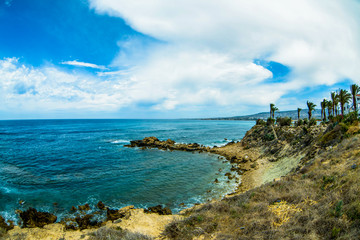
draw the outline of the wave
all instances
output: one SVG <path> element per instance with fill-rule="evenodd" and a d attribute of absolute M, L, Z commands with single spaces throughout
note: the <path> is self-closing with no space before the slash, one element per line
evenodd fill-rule
<path fill-rule="evenodd" d="M 128 140 L 118 139 L 120 140 L 115 140 L 110 143 L 117 144 L 126 143 L 130 143 L 130 141 Z"/>

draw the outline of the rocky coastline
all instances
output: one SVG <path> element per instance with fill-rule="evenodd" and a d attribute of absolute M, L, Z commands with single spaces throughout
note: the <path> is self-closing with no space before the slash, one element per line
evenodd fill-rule
<path fill-rule="evenodd" d="M 206 152 L 220 155 L 232 164 L 231 170 L 241 175 L 241 181 L 236 191 L 225 198 L 231 198 L 249 190 L 254 189 L 266 183 L 276 182 L 287 178 L 289 173 L 307 171 L 308 165 L 315 157 L 339 143 L 344 135 L 343 129 L 336 128 L 324 125 L 291 127 L 287 126 L 270 126 L 259 124 L 250 129 L 240 142 L 231 142 L 222 147 L 208 147 L 195 143 L 185 144 L 176 142 L 170 139 L 162 141 L 154 137 L 147 137 L 141 140 L 133 140 L 125 147 L 135 147 L 143 149 L 152 148 L 173 151 Z M 5 230 L 5 239 L 13 239 L 17 236 L 22 236 L 26 239 L 94 239 L 90 237 L 103 228 L 112 229 L 116 228 L 149 236 L 153 239 L 164 238 L 161 234 L 167 225 L 176 220 L 180 221 L 190 212 L 196 211 L 203 206 L 196 206 L 177 215 L 171 215 L 171 210 L 158 206 L 147 209 L 136 209 L 132 206 L 121 209 L 111 209 L 101 202 L 97 203 L 98 213 L 106 214 L 106 219 L 100 222 L 93 219 L 95 213 L 88 215 L 89 205 L 75 207 L 71 210 L 76 212 L 77 217 L 65 220 L 59 223 L 55 223 L 57 217 L 49 213 L 39 212 L 32 208 L 19 214 L 23 222 L 22 229 L 0 217 L 0 227 Z M 235 176 L 231 173 L 222 173 L 230 179 Z"/>

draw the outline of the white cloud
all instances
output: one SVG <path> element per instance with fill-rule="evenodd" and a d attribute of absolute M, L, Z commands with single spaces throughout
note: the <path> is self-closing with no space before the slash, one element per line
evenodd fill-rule
<path fill-rule="evenodd" d="M 130 102 L 125 93 L 128 86 L 125 81 L 110 81 L 105 78 L 99 79 L 89 75 L 73 73 L 69 73 L 61 71 L 53 66 L 47 66 L 39 68 L 28 67 L 19 63 L 17 58 L 7 58 L 0 61 L 0 103 L 1 101 L 0 110 L 17 112 L 26 111 L 32 112 L 62 110 L 74 110 L 76 109 L 88 111 L 115 111 L 121 107 L 125 106 Z"/>
<path fill-rule="evenodd" d="M 33 111 L 37 110 L 72 109 L 102 111 L 116 111 L 121 108 L 142 105 L 151 106 L 153 111 L 178 111 L 182 109 L 202 113 L 212 109 L 226 109 L 222 113 L 230 112 L 234 107 L 239 110 L 246 109 L 240 114 L 253 113 L 252 107 L 268 106 L 270 102 L 280 103 L 287 107 L 291 107 L 289 103 L 282 103 L 287 99 L 297 99 L 290 94 L 305 88 L 326 85 L 330 86 L 347 78 L 359 84 L 360 78 L 360 2 L 353 0 L 304 0 L 300 1 L 278 0 L 269 1 L 263 0 L 226 0 L 222 1 L 204 0 L 191 1 L 145 0 L 128 1 L 124 0 L 89 0 L 92 6 L 98 13 L 121 17 L 135 30 L 160 40 L 156 43 L 151 42 L 149 47 L 145 43 L 147 39 L 131 38 L 118 42 L 120 50 L 110 65 L 111 71 L 104 66 L 77 61 L 64 61 L 62 64 L 103 70 L 96 75 L 64 71 L 52 65 L 35 68 L 21 65 L 15 58 L 0 60 L 0 101 L 5 103 L 0 105 L 0 110 L 12 109 Z M 286 82 L 271 81 L 272 73 L 263 67 L 254 63 L 256 59 L 278 62 L 291 68 L 291 72 Z M 324 96 L 315 96 L 320 99 Z"/>
<path fill-rule="evenodd" d="M 68 65 L 76 66 L 81 67 L 87 67 L 97 69 L 105 70 L 108 69 L 104 66 L 94 64 L 90 63 L 75 61 L 77 60 L 74 60 L 70 61 L 65 61 L 61 62 L 61 64 Z"/>
<path fill-rule="evenodd" d="M 134 29 L 166 42 L 163 46 L 157 46 L 145 61 L 141 62 L 133 75 L 137 82 L 130 91 L 131 97 L 137 99 L 159 101 L 157 108 L 162 107 L 172 109 L 180 104 L 199 104 L 212 103 L 220 105 L 239 104 L 239 103 L 260 105 L 278 100 L 286 94 L 294 90 L 321 85 L 331 85 L 348 78 L 356 82 L 360 81 L 360 30 L 359 25 L 360 17 L 360 3 L 354 0 L 340 1 L 320 0 L 316 1 L 308 0 L 297 1 L 281 0 L 268 1 L 260 0 L 220 1 L 203 0 L 193 1 L 189 0 L 177 1 L 158 0 L 154 1 L 140 0 L 135 1 L 117 0 L 90 0 L 91 7 L 101 14 L 107 14 L 124 18 Z M 267 70 L 254 64 L 254 58 L 277 62 L 290 67 L 292 71 L 286 83 L 267 83 L 266 79 L 271 76 Z M 115 65 L 120 62 L 114 59 Z"/>

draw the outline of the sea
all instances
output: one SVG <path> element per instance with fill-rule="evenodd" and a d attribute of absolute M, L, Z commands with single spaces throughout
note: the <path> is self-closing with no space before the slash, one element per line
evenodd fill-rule
<path fill-rule="evenodd" d="M 237 184 L 234 179 L 229 181 L 223 174 L 230 172 L 231 165 L 220 156 L 208 153 L 197 153 L 152 149 L 128 148 L 123 146 L 133 141 L 154 135 L 161 140 L 172 139 L 178 143 L 196 143 L 208 146 L 222 146 L 231 141 L 239 141 L 256 122 L 250 121 L 175 120 L 119 120 L 115 119 L 97 120 L 82 120 L 0 120 L 0 215 L 9 220 L 19 221 L 15 209 L 25 210 L 31 207 L 56 214 L 60 220 L 71 215 L 71 207 L 88 203 L 95 212 L 95 204 L 100 201 L 111 208 L 119 208 L 130 205 L 141 208 L 158 205 L 169 207 L 175 213 L 185 208 L 214 199 L 219 199 L 236 189 Z M 220 183 L 213 183 L 216 178 Z"/>

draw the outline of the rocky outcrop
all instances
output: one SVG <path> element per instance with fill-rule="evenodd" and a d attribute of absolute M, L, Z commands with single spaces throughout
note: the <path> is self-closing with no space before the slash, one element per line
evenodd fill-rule
<path fill-rule="evenodd" d="M 106 208 L 105 204 L 101 201 L 100 200 L 97 204 L 97 207 L 101 210 L 105 210 Z"/>
<path fill-rule="evenodd" d="M 42 227 L 47 224 L 50 224 L 56 222 L 57 218 L 56 216 L 50 213 L 46 212 L 38 212 L 36 209 L 32 208 L 27 209 L 29 210 L 20 213 L 20 219 L 21 217 L 23 223 L 23 227 Z"/>
<path fill-rule="evenodd" d="M 191 151 L 189 152 L 196 151 L 209 151 L 210 149 L 211 148 L 200 145 L 196 143 L 184 144 L 177 143 L 174 141 L 170 139 L 166 140 L 167 141 L 162 141 L 155 137 L 145 137 L 144 139 L 140 140 L 138 140 L 130 141 L 130 145 L 125 145 L 125 147 L 140 147 L 145 149 L 146 148 L 155 148 L 165 150 Z"/>
<path fill-rule="evenodd" d="M 125 213 L 116 209 L 109 209 L 108 207 L 107 212 L 107 220 L 109 221 L 113 221 L 118 219 L 121 218 L 125 217 Z"/>
<path fill-rule="evenodd" d="M 172 212 L 170 208 L 166 207 L 162 207 L 161 205 L 157 205 L 157 206 L 150 207 L 144 210 L 145 213 L 156 213 L 160 215 L 172 215 Z"/>
<path fill-rule="evenodd" d="M 0 217 L 0 229 L 5 229 L 6 231 L 10 230 L 14 228 L 14 226 L 13 222 L 8 220 L 6 223 L 5 219 L 1 216 Z"/>
<path fill-rule="evenodd" d="M 100 227 L 102 224 L 102 222 L 92 219 L 95 216 L 92 214 L 87 214 L 83 216 L 79 216 L 75 218 L 75 220 L 78 225 L 80 230 L 85 229 L 96 227 Z"/>

